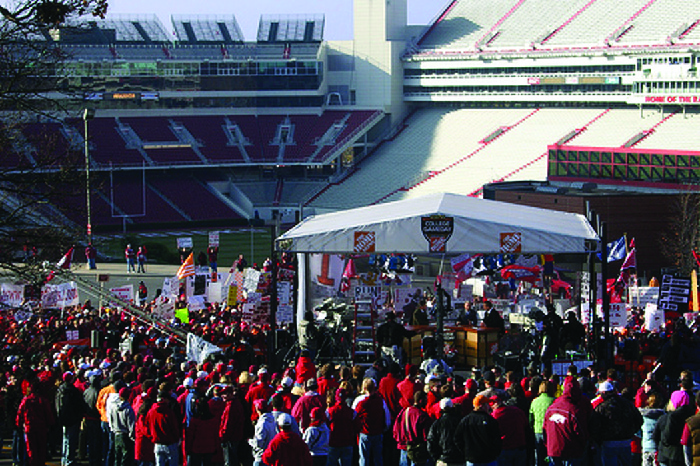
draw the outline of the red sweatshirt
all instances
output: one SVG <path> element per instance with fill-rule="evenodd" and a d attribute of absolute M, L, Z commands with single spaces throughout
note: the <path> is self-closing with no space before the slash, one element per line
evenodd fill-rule
<path fill-rule="evenodd" d="M 148 430 L 148 436 L 154 444 L 169 445 L 178 443 L 181 434 L 177 416 L 170 407 L 168 400 L 160 400 L 152 406 L 147 415 L 146 422 Z"/>
<path fill-rule="evenodd" d="M 298 434 L 292 432 L 280 431 L 272 440 L 265 451 L 262 457 L 263 463 L 269 466 L 312 466 L 313 460 L 308 447 Z"/>
<path fill-rule="evenodd" d="M 227 402 L 223 412 L 220 425 L 219 436 L 222 442 L 239 442 L 243 437 L 244 431 L 243 433 L 244 424 L 242 421 L 246 415 L 240 400 L 236 397 L 233 397 L 233 399 Z"/>
<path fill-rule="evenodd" d="M 353 421 L 355 412 L 342 401 L 337 403 L 328 410 L 328 419 L 330 431 L 329 442 L 329 447 L 345 447 L 357 444 L 357 434 L 356 427 Z"/>
<path fill-rule="evenodd" d="M 216 450 L 220 442 L 218 433 L 219 429 L 219 419 L 213 416 L 207 419 L 192 417 L 186 431 L 185 440 L 185 452 L 188 454 L 213 454 Z"/>

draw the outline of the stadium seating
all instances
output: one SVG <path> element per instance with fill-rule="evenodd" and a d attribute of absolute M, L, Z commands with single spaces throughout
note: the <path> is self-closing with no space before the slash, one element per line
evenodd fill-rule
<path fill-rule="evenodd" d="M 150 185 L 158 192 L 175 205 L 194 221 L 240 218 L 240 215 L 219 197 L 211 192 L 206 184 L 193 177 L 187 177 L 174 174 L 171 177 L 149 181 Z"/>
<path fill-rule="evenodd" d="M 698 151 L 700 147 L 700 131 L 698 131 L 698 125 L 700 121 L 700 115 L 696 113 L 684 115 L 680 114 L 674 115 L 657 128 L 648 136 L 634 147 L 638 149 L 654 149 L 658 150 L 669 149 L 675 150 Z"/>
<path fill-rule="evenodd" d="M 621 147 L 633 137 L 643 131 L 648 130 L 662 118 L 658 112 L 653 110 L 645 110 L 644 114 L 645 118 L 642 118 L 639 110 L 625 109 L 613 109 L 602 118 L 590 126 L 577 137 L 574 142 L 566 143 L 571 145 L 584 146 Z"/>
<path fill-rule="evenodd" d="M 512 0 L 495 0 L 487 2 L 465 1 L 459 0 L 445 17 L 441 19 L 421 41 L 421 47 L 431 49 L 437 48 L 444 49 L 473 49 L 475 42 L 481 38 L 489 29 L 496 22 L 509 12 L 514 3 Z"/>
<path fill-rule="evenodd" d="M 655 43 L 663 43 L 674 35 L 680 33 L 684 25 L 688 26 L 688 21 L 692 21 L 700 17 L 700 3 L 690 0 L 673 0 L 673 8 L 683 12 L 683 16 L 670 14 L 668 10 L 669 6 L 666 2 L 658 1 L 649 5 L 643 13 L 630 23 L 631 28 L 619 38 L 619 43 L 624 44 L 643 43 L 649 43 L 650 40 Z"/>

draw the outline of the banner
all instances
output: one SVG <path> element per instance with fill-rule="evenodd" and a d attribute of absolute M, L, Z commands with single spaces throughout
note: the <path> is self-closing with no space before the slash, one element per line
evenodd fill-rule
<path fill-rule="evenodd" d="M 47 308 L 62 308 L 79 304 L 78 291 L 76 283 L 73 281 L 57 285 L 45 285 L 42 289 L 42 295 L 41 299 L 42 307 Z"/>
<path fill-rule="evenodd" d="M 6 306 L 11 307 L 18 307 L 22 305 L 24 298 L 24 285 L 2 284 L 0 287 L 0 302 Z"/>
<path fill-rule="evenodd" d="M 340 286 L 344 269 L 344 262 L 341 256 L 329 254 L 310 254 L 308 257 L 309 271 L 309 275 L 312 282 L 317 285 L 338 290 Z"/>
<path fill-rule="evenodd" d="M 186 346 L 186 352 L 188 361 L 196 361 L 198 364 L 202 364 L 208 356 L 217 353 L 222 352 L 222 349 L 213 344 L 206 341 L 200 337 L 188 332 Z"/>
<path fill-rule="evenodd" d="M 134 296 L 133 285 L 128 285 L 120 287 L 110 288 L 110 293 L 123 301 L 133 304 L 134 300 Z"/>

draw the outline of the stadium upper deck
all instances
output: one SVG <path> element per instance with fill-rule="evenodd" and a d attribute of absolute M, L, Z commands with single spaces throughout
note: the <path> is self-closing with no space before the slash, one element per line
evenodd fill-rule
<path fill-rule="evenodd" d="M 700 44 L 700 4 L 689 0 L 574 0 L 558 2 L 543 0 L 497 0 L 486 2 L 471 0 L 451 1 L 434 23 L 408 47 L 404 57 L 404 96 L 410 102 L 526 102 L 585 105 L 634 104 L 668 104 L 685 105 L 700 104 L 695 48 Z"/>

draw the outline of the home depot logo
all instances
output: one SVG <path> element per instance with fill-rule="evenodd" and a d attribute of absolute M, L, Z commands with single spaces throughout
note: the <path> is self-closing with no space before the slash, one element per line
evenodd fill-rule
<path fill-rule="evenodd" d="M 421 230 L 423 235 L 429 244 L 429 252 L 446 252 L 447 243 L 451 236 L 454 230 L 454 218 L 441 215 L 433 215 L 433 216 L 421 218 Z"/>
<path fill-rule="evenodd" d="M 375 252 L 376 241 L 376 237 L 375 232 L 354 232 L 354 252 L 362 253 L 371 252 Z"/>
<path fill-rule="evenodd" d="M 510 233 L 500 233 L 500 248 L 501 252 L 506 253 L 520 253 L 522 248 L 522 234 L 518 232 L 514 232 Z"/>

